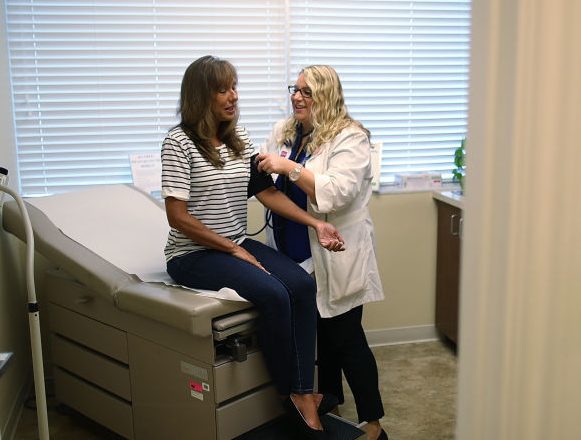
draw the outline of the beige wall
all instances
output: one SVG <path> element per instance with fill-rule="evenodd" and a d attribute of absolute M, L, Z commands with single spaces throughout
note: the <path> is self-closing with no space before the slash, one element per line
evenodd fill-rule
<path fill-rule="evenodd" d="M 392 193 L 373 196 L 370 208 L 376 231 L 377 253 L 381 277 L 386 295 L 386 300 L 364 307 L 364 324 L 372 344 L 403 342 L 410 340 L 426 339 L 434 336 L 435 279 L 436 257 L 436 208 L 429 191 L 415 193 Z M 264 223 L 262 205 L 256 201 L 250 203 L 249 218 L 249 231 L 257 231 Z"/>

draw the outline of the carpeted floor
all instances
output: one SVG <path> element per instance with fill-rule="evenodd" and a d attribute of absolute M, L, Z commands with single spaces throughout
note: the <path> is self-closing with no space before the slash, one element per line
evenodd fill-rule
<path fill-rule="evenodd" d="M 380 380 L 380 387 L 386 415 L 380 422 L 389 435 L 389 440 L 453 440 L 455 425 L 456 375 L 457 355 L 446 345 L 435 341 L 430 342 L 377 347 L 373 349 L 377 362 Z M 345 386 L 345 403 L 340 411 L 342 417 L 357 422 L 357 416 L 352 397 Z"/>
<path fill-rule="evenodd" d="M 454 438 L 456 386 L 456 356 L 449 347 L 438 341 L 378 347 L 373 348 L 380 373 L 380 387 L 386 415 L 380 422 L 389 435 L 390 440 L 450 440 Z M 60 411 L 50 401 L 49 419 L 51 440 L 76 440 L 119 439 L 119 437 L 73 411 Z M 25 408 L 15 436 L 15 440 L 32 440 L 38 438 L 35 410 Z M 345 384 L 346 403 L 340 408 L 341 416 L 357 423 L 357 415 L 351 394 Z"/>

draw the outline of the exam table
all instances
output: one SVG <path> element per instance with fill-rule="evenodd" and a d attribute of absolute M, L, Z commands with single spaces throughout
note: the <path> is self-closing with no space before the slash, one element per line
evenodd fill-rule
<path fill-rule="evenodd" d="M 100 187 L 76 193 L 27 200 L 27 207 L 34 232 L 36 250 L 50 262 L 39 288 L 41 311 L 48 318 L 50 337 L 49 344 L 56 399 L 128 439 L 170 439 L 228 440 L 238 437 L 255 438 L 246 433 L 282 415 L 283 409 L 265 367 L 254 331 L 257 312 L 233 292 L 196 292 L 164 281 L 163 249 L 167 228 L 163 206 L 156 200 L 128 185 Z M 112 261 L 134 246 L 142 254 L 148 253 L 139 247 L 143 244 L 157 248 L 155 268 L 145 268 L 143 274 Z M 25 235 L 17 208 L 14 203 L 4 203 L 3 228 L 23 240 Z M 74 232 L 70 234 L 53 218 L 53 214 L 65 223 L 73 216 L 72 222 L 88 237 L 95 240 L 95 248 L 86 245 Z M 103 257 L 103 237 L 94 237 L 102 229 L 113 238 L 111 258 Z M 343 438 L 359 439 L 361 432 L 345 421 L 346 429 L 355 432 Z M 151 230 L 139 230 L 153 218 L 156 223 Z M 131 238 L 127 224 L 137 229 Z M 333 418 L 330 424 L 334 426 L 342 420 Z M 115 227 L 117 217 L 122 224 Z M 160 278 L 150 275 L 157 271 Z"/>

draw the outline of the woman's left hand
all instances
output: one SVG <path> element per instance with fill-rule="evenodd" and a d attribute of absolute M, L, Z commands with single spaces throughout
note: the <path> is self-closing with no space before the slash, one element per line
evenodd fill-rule
<path fill-rule="evenodd" d="M 261 153 L 257 155 L 256 159 L 258 162 L 257 167 L 260 172 L 264 172 L 268 174 L 281 174 L 285 175 L 295 167 L 296 163 L 290 160 L 275 154 L 269 153 Z"/>
<path fill-rule="evenodd" d="M 339 232 L 332 224 L 325 222 L 320 222 L 315 226 L 315 230 L 317 234 L 318 240 L 321 246 L 330 251 L 336 252 L 345 250 L 344 241 Z"/>

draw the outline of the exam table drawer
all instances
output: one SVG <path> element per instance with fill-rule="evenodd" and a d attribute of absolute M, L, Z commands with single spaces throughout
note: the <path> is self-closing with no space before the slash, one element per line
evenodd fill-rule
<path fill-rule="evenodd" d="M 58 366 L 128 401 L 131 401 L 130 376 L 128 366 L 101 355 L 86 348 L 57 335 L 51 334 L 51 351 L 54 359 Z"/>
<path fill-rule="evenodd" d="M 280 402 L 277 392 L 274 386 L 268 386 L 243 397 L 231 403 L 216 409 L 217 440 L 229 440 L 242 434 L 266 422 L 275 418 L 283 413 L 283 408 L 282 403 L 278 405 L 273 405 L 273 402 Z"/>
<path fill-rule="evenodd" d="M 255 352 L 248 355 L 247 360 L 240 362 L 229 362 L 219 365 L 214 368 L 215 389 L 215 398 L 217 403 L 223 402 L 247 391 L 269 383 L 271 379 L 265 365 L 263 356 L 261 352 Z"/>
<path fill-rule="evenodd" d="M 55 386 L 59 400 L 83 414 L 124 437 L 130 439 L 134 439 L 133 424 L 133 412 L 130 404 L 100 389 L 89 384 L 57 367 L 54 370 L 54 376 Z"/>
<path fill-rule="evenodd" d="M 59 334 L 119 361 L 128 364 L 127 343 L 126 333 L 115 328 L 91 319 L 53 303 L 49 303 L 49 315 L 51 332 Z"/>

